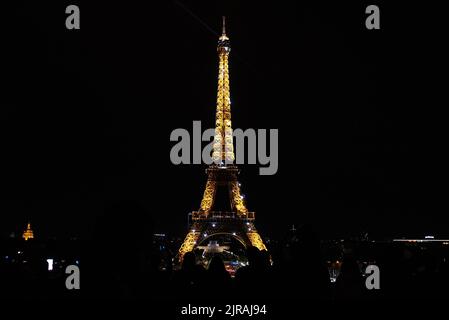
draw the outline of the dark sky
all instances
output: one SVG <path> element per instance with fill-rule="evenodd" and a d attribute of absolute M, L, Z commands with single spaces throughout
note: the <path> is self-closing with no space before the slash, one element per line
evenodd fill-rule
<path fill-rule="evenodd" d="M 94 1 L 43 4 L 29 1 L 7 10 L 6 33 L 2 46 L 6 55 L 2 72 L 7 84 L 2 95 L 1 121 L 3 170 L 0 227 L 2 235 L 20 231 L 30 218 L 40 237 L 77 235 L 89 237 L 94 222 L 104 216 L 103 208 L 126 198 L 142 202 L 155 222 L 155 230 L 176 234 L 184 232 L 187 212 L 198 209 L 205 182 L 204 165 L 174 166 L 169 159 L 171 131 L 177 127 L 191 130 L 192 120 L 201 120 L 204 126 L 213 126 L 217 75 L 216 37 L 209 28 L 219 33 L 222 15 L 228 15 L 228 33 L 231 39 L 231 90 L 234 128 L 279 128 L 279 172 L 274 176 L 258 176 L 258 166 L 243 167 L 241 180 L 249 209 L 256 211 L 257 225 L 263 235 L 278 235 L 294 223 L 312 223 L 324 238 L 369 231 L 373 235 L 398 235 L 448 234 L 446 196 L 440 186 L 442 178 L 443 129 L 442 102 L 433 101 L 436 80 L 446 65 L 444 47 L 447 37 L 434 17 L 439 8 L 377 3 L 381 10 L 381 30 L 370 31 L 365 28 L 365 8 L 369 3 L 339 1 L 300 3 L 233 1 L 165 1 L 158 5 L 150 1 Z M 79 4 L 81 11 L 81 31 L 65 30 L 65 6 L 69 4 Z"/>

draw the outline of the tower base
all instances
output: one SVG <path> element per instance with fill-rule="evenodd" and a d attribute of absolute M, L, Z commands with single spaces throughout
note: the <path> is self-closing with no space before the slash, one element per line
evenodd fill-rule
<path fill-rule="evenodd" d="M 248 212 L 245 217 L 240 216 L 233 212 L 211 212 L 206 216 L 201 212 L 192 212 L 192 223 L 183 243 L 180 248 L 178 254 L 179 261 L 181 261 L 184 254 L 207 242 L 211 238 L 218 235 L 229 235 L 238 241 L 246 248 L 249 246 L 253 246 L 261 250 L 266 250 L 266 247 L 254 225 L 254 212 Z"/>

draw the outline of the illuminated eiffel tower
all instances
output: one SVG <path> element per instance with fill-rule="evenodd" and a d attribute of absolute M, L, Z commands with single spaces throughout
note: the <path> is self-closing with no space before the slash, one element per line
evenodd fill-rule
<path fill-rule="evenodd" d="M 185 253 L 191 251 L 199 245 L 206 242 L 209 238 L 218 235 L 228 235 L 234 237 L 245 247 L 252 245 L 260 250 L 267 250 L 254 224 L 255 213 L 247 210 L 244 199 L 240 192 L 240 185 L 237 179 L 240 170 L 233 164 L 234 160 L 233 134 L 231 122 L 231 110 L 228 61 L 230 50 L 230 42 L 225 31 L 225 20 L 223 16 L 223 29 L 222 34 L 219 38 L 217 50 L 219 59 L 219 67 L 215 135 L 212 156 L 213 162 L 206 171 L 208 178 L 199 211 L 192 212 L 192 223 L 183 243 L 179 249 L 178 256 L 181 261 Z"/>

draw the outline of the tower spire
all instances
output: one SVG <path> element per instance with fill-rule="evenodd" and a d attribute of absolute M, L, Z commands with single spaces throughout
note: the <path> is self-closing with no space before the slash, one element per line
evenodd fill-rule
<path fill-rule="evenodd" d="M 222 34 L 219 39 L 217 49 L 219 61 L 219 67 L 216 111 L 216 124 L 212 159 L 216 164 L 227 163 L 233 163 L 235 158 L 234 153 L 232 130 L 231 115 L 230 87 L 229 82 L 229 68 L 228 63 L 230 50 L 231 50 L 229 38 L 226 34 L 225 25 L 225 17 L 223 16 Z"/>
<path fill-rule="evenodd" d="M 224 15 L 222 18 L 222 34 L 219 38 L 219 44 L 220 46 L 220 42 L 224 42 L 228 40 L 229 40 L 229 39 L 226 34 L 226 18 Z"/>
<path fill-rule="evenodd" d="M 222 36 L 226 36 L 226 27 L 225 29 L 226 18 L 224 15 L 222 18 Z"/>

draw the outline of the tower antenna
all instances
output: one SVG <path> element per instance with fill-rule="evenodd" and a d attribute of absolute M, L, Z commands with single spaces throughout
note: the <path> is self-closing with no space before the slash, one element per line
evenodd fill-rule
<path fill-rule="evenodd" d="M 226 36 L 226 18 L 224 15 L 222 18 L 222 35 L 225 36 Z"/>

